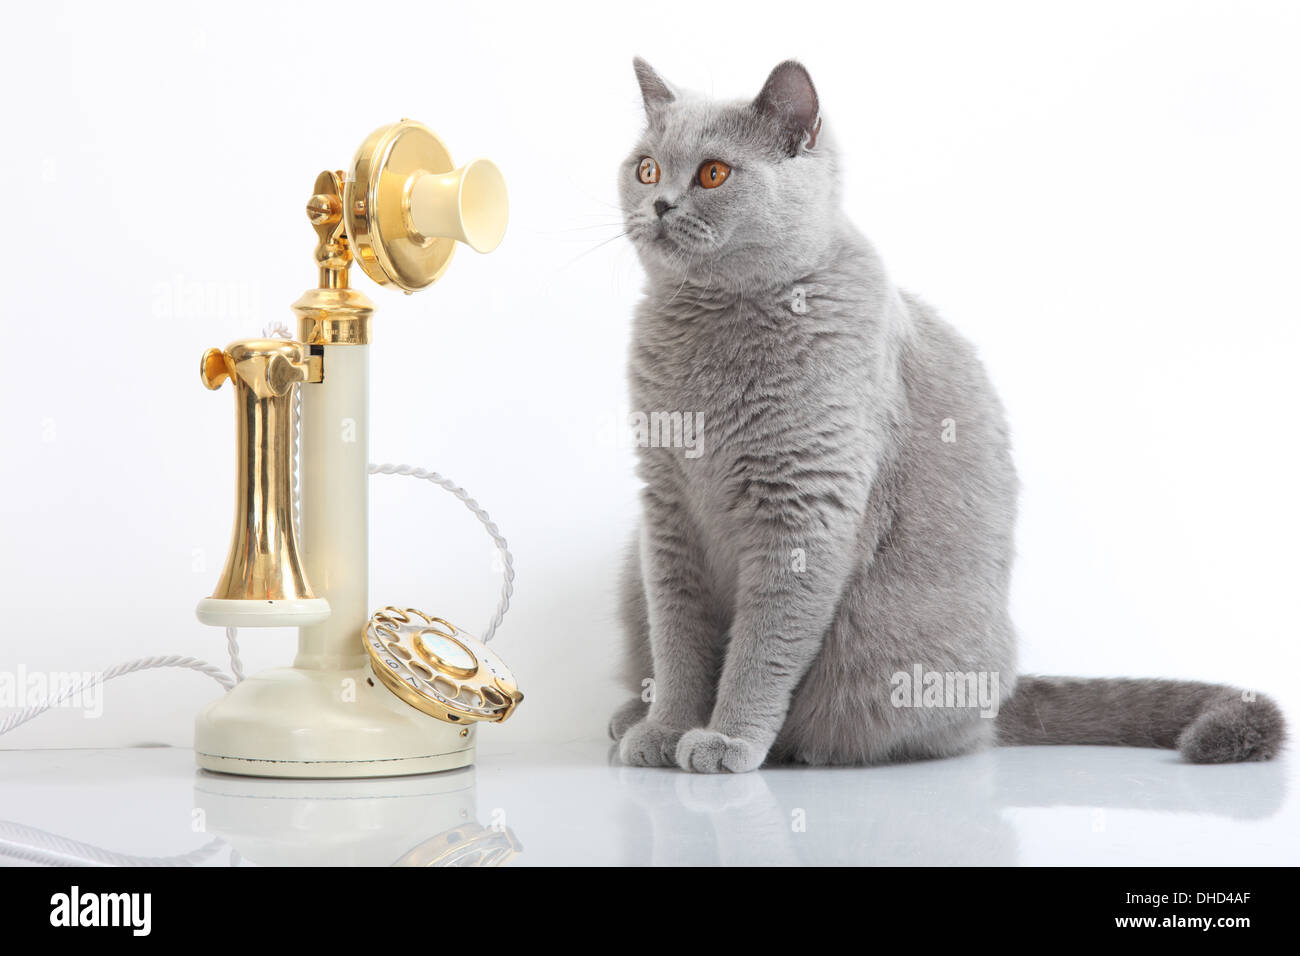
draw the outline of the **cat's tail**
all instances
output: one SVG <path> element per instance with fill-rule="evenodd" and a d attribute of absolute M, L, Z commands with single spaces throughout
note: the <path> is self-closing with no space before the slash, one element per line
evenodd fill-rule
<path fill-rule="evenodd" d="M 997 718 L 998 743 L 1003 746 L 1059 744 L 1137 746 L 1176 749 L 1191 763 L 1217 763 L 1268 760 L 1279 752 L 1287 735 L 1281 710 L 1270 698 L 1228 686 L 1188 681 L 1144 679 L 1102 679 L 1020 676 L 1010 700 L 1002 703 Z"/>

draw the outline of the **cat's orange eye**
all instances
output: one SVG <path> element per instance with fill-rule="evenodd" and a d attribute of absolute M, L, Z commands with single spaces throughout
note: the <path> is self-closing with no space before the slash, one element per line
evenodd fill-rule
<path fill-rule="evenodd" d="M 699 169 L 698 178 L 700 185 L 707 189 L 711 189 L 721 185 L 728 177 L 731 171 L 731 167 L 722 161 L 706 161 Z"/>
<path fill-rule="evenodd" d="M 654 184 L 658 182 L 660 178 L 660 170 L 655 160 L 650 157 L 645 157 L 640 160 L 638 174 L 640 182 L 644 184 Z"/>

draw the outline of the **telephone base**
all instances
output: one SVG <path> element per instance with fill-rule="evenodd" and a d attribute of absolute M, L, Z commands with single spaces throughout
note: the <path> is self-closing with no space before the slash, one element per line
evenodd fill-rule
<path fill-rule="evenodd" d="M 207 770 L 240 775 L 289 778 L 347 778 L 407 775 L 449 770 L 473 764 L 475 752 L 475 729 L 472 725 L 458 726 L 427 716 L 401 701 L 372 676 L 368 667 L 334 670 L 277 668 L 249 677 L 201 711 L 195 723 L 195 748 L 198 765 Z"/>

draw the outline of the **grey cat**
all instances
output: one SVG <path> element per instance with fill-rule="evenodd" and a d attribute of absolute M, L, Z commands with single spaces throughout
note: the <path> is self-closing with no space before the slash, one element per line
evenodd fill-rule
<path fill-rule="evenodd" d="M 637 696 L 609 724 L 624 763 L 708 772 L 747 772 L 765 763 L 871 764 L 956 755 L 997 744 L 1109 744 L 1176 748 L 1191 762 L 1263 760 L 1277 753 L 1285 735 L 1282 714 L 1271 700 L 1224 686 L 1182 681 L 1017 677 L 1015 637 L 1007 606 L 1018 486 L 1003 409 L 972 347 L 920 300 L 894 287 L 875 251 L 841 211 L 837 155 L 808 72 L 793 60 L 777 66 L 753 102 L 719 103 L 676 90 L 639 59 L 634 62 L 648 126 L 618 175 L 626 229 L 648 276 L 637 312 L 629 363 L 631 406 L 646 415 L 637 469 L 644 484 L 641 530 L 626 569 L 622 614 L 631 652 L 627 676 Z"/>

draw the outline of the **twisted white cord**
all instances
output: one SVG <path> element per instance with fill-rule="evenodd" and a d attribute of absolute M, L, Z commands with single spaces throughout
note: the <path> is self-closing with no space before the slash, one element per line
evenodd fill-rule
<path fill-rule="evenodd" d="M 229 691 L 237 682 L 215 666 L 205 661 L 191 657 L 175 655 L 165 655 L 138 659 L 119 664 L 72 686 L 56 697 L 31 706 L 10 716 L 0 723 L 0 735 L 8 732 L 90 687 L 122 675 L 148 669 L 168 667 L 179 667 L 192 669 L 211 677 Z M 232 648 L 232 665 L 237 661 L 237 648 Z"/>
<path fill-rule="evenodd" d="M 224 844 L 224 840 L 215 837 L 202 847 L 182 855 L 159 857 L 138 856 L 119 853 L 22 824 L 0 820 L 0 857 L 21 860 L 51 866 L 84 866 L 93 865 L 119 867 L 129 866 L 146 867 L 180 867 L 197 866 L 214 855 Z"/>
<path fill-rule="evenodd" d="M 496 546 L 503 564 L 503 580 L 498 606 L 494 615 L 479 638 L 485 642 L 490 641 L 509 608 L 512 595 L 514 578 L 513 559 L 506 540 L 488 514 L 465 490 L 439 473 L 403 464 L 396 465 L 389 463 L 378 465 L 372 463 L 368 467 L 369 474 L 402 475 L 428 481 L 441 487 L 455 496 L 478 518 Z"/>
<path fill-rule="evenodd" d="M 227 639 L 231 670 L 235 683 L 243 682 L 244 676 L 237 638 L 237 628 L 233 626 L 226 626 L 225 635 Z"/>

